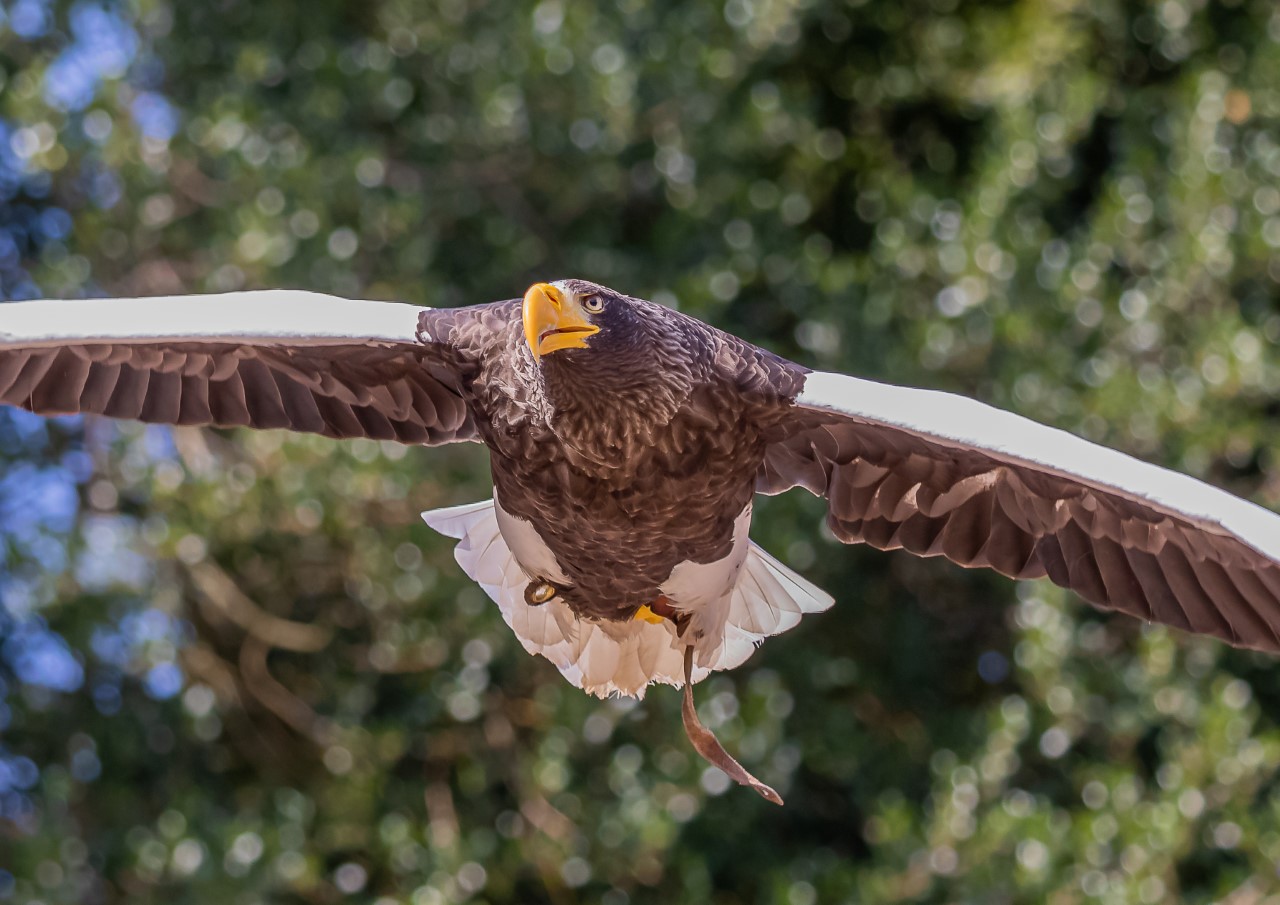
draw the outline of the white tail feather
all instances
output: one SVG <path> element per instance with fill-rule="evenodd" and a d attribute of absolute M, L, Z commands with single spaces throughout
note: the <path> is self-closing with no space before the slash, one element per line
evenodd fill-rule
<path fill-rule="evenodd" d="M 765 638 L 789 630 L 798 624 L 803 615 L 825 611 L 834 603 L 834 598 L 784 565 L 752 541 L 744 565 L 730 598 L 724 622 L 723 643 L 711 668 L 717 670 L 732 669 L 742 664 Z"/>
<path fill-rule="evenodd" d="M 525 603 L 524 590 L 530 578 L 513 555 L 502 533 L 494 500 L 423 512 L 425 523 L 442 534 L 459 540 L 454 555 L 462 569 L 497 603 L 503 617 L 527 651 L 550 659 L 569 682 L 599 697 L 620 694 L 642 697 L 647 685 L 656 682 L 678 686 L 683 684 L 683 645 L 670 621 L 598 622 L 578 619 L 559 598 L 536 608 Z M 693 674 L 695 683 L 714 670 L 730 669 L 744 662 L 764 638 L 795 626 L 803 614 L 826 610 L 834 600 L 751 542 L 734 585 L 722 599 L 700 605 L 693 626 L 701 631 Z"/>

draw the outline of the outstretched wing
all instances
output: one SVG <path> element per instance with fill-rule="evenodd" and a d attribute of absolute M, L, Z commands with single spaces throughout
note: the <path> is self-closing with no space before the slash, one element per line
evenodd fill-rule
<path fill-rule="evenodd" d="M 1280 516 L 1206 484 L 965 397 L 814 372 L 795 401 L 788 438 L 769 446 L 757 486 L 765 494 L 800 485 L 828 499 L 830 527 L 841 541 L 948 558 L 966 567 L 989 567 L 1013 578 L 1047 577 L 1097 605 L 1255 649 L 1280 652 Z"/>
<path fill-rule="evenodd" d="M 89 413 L 158 423 L 288 429 L 339 438 L 362 437 L 432 445 L 476 438 L 474 423 L 456 390 L 452 366 L 442 355 L 443 348 L 418 330 L 425 309 L 401 304 L 347 300 L 310 292 L 275 290 L 207 295 L 130 299 L 20 302 L 0 304 L 0 401 L 41 414 Z"/>

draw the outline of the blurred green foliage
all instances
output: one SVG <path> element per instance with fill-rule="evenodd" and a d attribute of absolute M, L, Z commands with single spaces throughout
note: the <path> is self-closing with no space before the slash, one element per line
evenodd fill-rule
<path fill-rule="evenodd" d="M 450 0 L 77 4 L 11 0 L 0 28 L 2 211 L 16 255 L 0 272 L 7 295 L 141 295 L 287 286 L 447 306 L 515 296 L 533 279 L 578 275 L 675 305 L 809 365 L 970 393 L 1280 506 L 1280 287 L 1280 14 L 1270 0 L 1010 0 L 730 0 L 718 3 Z M 744 667 L 700 686 L 703 717 L 789 804 L 778 811 L 706 768 L 685 743 L 673 691 L 657 687 L 644 702 L 590 700 L 524 651 L 416 512 L 489 495 L 483 452 L 61 421 L 46 425 L 6 412 L 0 435 L 10 497 L 40 474 L 76 488 L 70 518 L 19 518 L 41 501 L 4 501 L 0 666 L 0 902 L 716 903 L 1280 903 L 1280 671 L 1272 659 L 1093 612 L 1044 583 L 1018 585 L 898 554 L 839 548 L 821 532 L 822 504 L 798 493 L 761 503 L 755 537 L 838 596 L 837 608 L 770 642 Z"/>

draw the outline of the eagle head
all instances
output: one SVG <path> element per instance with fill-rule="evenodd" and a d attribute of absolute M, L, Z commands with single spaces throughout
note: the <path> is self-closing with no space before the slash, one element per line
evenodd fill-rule
<path fill-rule="evenodd" d="M 536 387 L 533 394 L 545 401 L 556 434 L 577 463 L 595 462 L 614 475 L 620 467 L 639 461 L 640 452 L 664 440 L 666 427 L 688 401 L 704 364 L 710 357 L 706 327 L 661 305 L 626 295 L 586 280 L 568 279 L 533 284 L 524 295 L 522 314 L 524 339 L 534 359 Z"/>
<path fill-rule="evenodd" d="M 615 359 L 625 357 L 648 338 L 652 328 L 635 300 L 606 287 L 584 280 L 569 279 L 533 284 L 523 296 L 523 326 L 525 338 L 535 360 L 541 362 L 544 356 L 564 350 L 590 349 L 591 356 L 564 356 L 585 363 L 584 359 Z"/>

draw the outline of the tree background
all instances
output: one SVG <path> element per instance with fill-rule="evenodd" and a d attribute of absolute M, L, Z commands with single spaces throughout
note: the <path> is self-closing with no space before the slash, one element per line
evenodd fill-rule
<path fill-rule="evenodd" d="M 820 529 L 824 505 L 800 492 L 760 503 L 754 537 L 837 596 L 840 603 L 699 688 L 703 717 L 789 804 L 779 811 L 705 766 L 684 741 L 676 692 L 658 687 L 642 703 L 588 699 L 523 650 L 417 512 L 489 495 L 484 452 L 56 419 L 3 410 L 0 438 L 0 902 L 598 903 L 1280 902 L 1280 672 L 1273 659 L 1093 611 L 1057 589 L 834 544 Z M 338 2 L 6 0 L 0 34 L 0 291 L 7 298 L 164 294 L 289 286 L 358 297 L 450 306 L 517 296 L 530 281 L 577 274 L 671 304 L 817 368 L 971 394 L 1280 506 L 1280 357 L 1280 14 L 1269 0 L 1007 0 L 728 0 L 724 3 L 463 0 Z"/>

